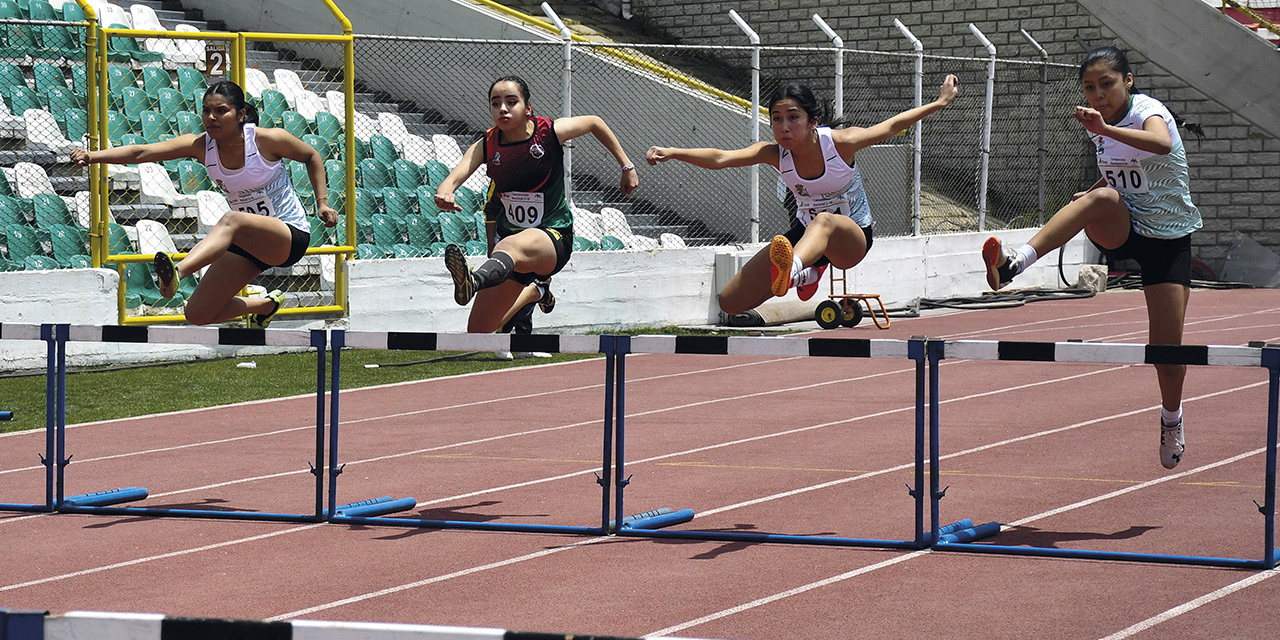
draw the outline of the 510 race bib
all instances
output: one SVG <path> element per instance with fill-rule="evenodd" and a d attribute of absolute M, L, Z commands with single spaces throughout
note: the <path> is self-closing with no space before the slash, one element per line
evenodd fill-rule
<path fill-rule="evenodd" d="M 1149 187 L 1146 175 L 1138 160 L 1116 160 L 1109 162 L 1099 162 L 1099 169 L 1109 186 L 1122 193 L 1129 194 L 1143 194 L 1149 192 Z"/>

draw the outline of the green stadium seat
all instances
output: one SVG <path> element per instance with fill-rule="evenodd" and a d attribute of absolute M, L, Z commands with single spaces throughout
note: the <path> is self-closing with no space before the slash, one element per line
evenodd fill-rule
<path fill-rule="evenodd" d="M 121 92 L 121 111 L 129 122 L 133 132 L 142 133 L 138 127 L 142 112 L 149 110 L 150 101 L 145 92 L 136 87 L 125 87 Z"/>
<path fill-rule="evenodd" d="M 0 228 L 10 225 L 26 225 L 27 221 L 23 205 L 18 199 L 8 196 L 0 195 Z"/>
<path fill-rule="evenodd" d="M 24 270 L 24 264 L 21 262 L 15 262 L 0 254 L 0 272 L 11 272 Z"/>
<path fill-rule="evenodd" d="M 285 159 L 290 172 L 292 184 L 299 195 L 314 199 L 314 194 L 305 163 Z"/>
<path fill-rule="evenodd" d="M 171 308 L 180 307 L 185 303 L 181 291 L 171 298 L 165 298 L 161 296 L 153 275 L 151 265 L 143 263 L 130 263 L 125 265 L 125 283 L 126 293 L 134 293 L 138 295 L 142 303 L 152 307 Z"/>
<path fill-rule="evenodd" d="M 154 99 L 158 98 L 158 91 L 163 88 L 167 88 L 171 89 L 175 88 L 173 84 L 172 79 L 167 71 L 161 67 L 143 67 L 141 71 L 142 75 L 142 86 L 145 92 Z"/>
<path fill-rule="evenodd" d="M 465 249 L 467 254 L 471 256 L 485 256 L 488 250 L 487 243 L 476 240 L 472 240 L 465 243 Z"/>
<path fill-rule="evenodd" d="M 213 190 L 213 186 L 206 169 L 201 163 L 188 159 L 178 161 L 177 166 L 179 178 L 176 185 L 181 193 L 195 195 L 202 190 Z"/>
<path fill-rule="evenodd" d="M 40 62 L 33 65 L 33 74 L 35 87 L 38 93 L 45 96 L 51 88 L 68 89 L 66 78 L 61 69 L 56 65 L 46 62 Z"/>
<path fill-rule="evenodd" d="M 369 143 L 371 156 L 388 166 L 390 166 L 401 158 L 393 142 L 388 138 L 379 134 L 375 134 L 370 137 Z"/>
<path fill-rule="evenodd" d="M 123 137 L 128 134 L 132 133 L 130 125 L 126 116 L 121 112 L 114 110 L 109 110 L 107 115 L 108 123 L 108 139 L 112 146 L 118 146 L 123 144 Z"/>
<path fill-rule="evenodd" d="M 59 196 L 52 194 L 37 194 L 32 198 L 34 206 L 35 220 L 38 228 L 51 229 L 57 226 L 78 226 L 70 212 L 64 200 Z"/>
<path fill-rule="evenodd" d="M 139 113 L 139 125 L 142 137 L 149 143 L 156 143 L 171 138 L 172 134 L 169 122 L 162 114 L 156 111 L 146 110 Z"/>
<path fill-rule="evenodd" d="M 387 214 L 400 219 L 404 219 L 418 215 L 418 199 L 416 193 L 411 190 L 393 187 L 383 189 L 384 210 Z"/>
<path fill-rule="evenodd" d="M 377 214 L 372 217 L 371 223 L 375 244 L 385 247 L 389 247 L 396 244 L 406 243 L 405 230 L 405 225 L 394 217 L 383 214 Z"/>
<path fill-rule="evenodd" d="M 273 128 L 282 126 L 282 121 L 284 114 L 289 108 L 287 100 L 283 94 L 274 90 L 264 90 L 261 97 L 262 105 L 259 111 L 259 122 L 261 126 Z"/>
<path fill-rule="evenodd" d="M 318 149 L 327 154 L 332 154 L 332 150 L 342 148 L 345 143 L 345 134 L 340 120 L 331 113 L 320 111 L 315 116 L 315 132 L 325 143 L 329 147 L 329 151 Z"/>
<path fill-rule="evenodd" d="M 436 206 L 434 197 L 436 192 L 435 186 L 426 185 L 422 185 L 414 189 L 418 198 L 419 206 L 419 212 L 424 215 L 430 213 L 438 215 L 439 210 Z"/>
<path fill-rule="evenodd" d="M 322 220 L 315 216 L 308 216 L 308 220 L 310 224 L 310 247 L 320 247 L 332 244 L 332 228 L 325 226 Z"/>
<path fill-rule="evenodd" d="M 374 244 L 366 243 L 361 243 L 357 245 L 356 258 L 361 260 L 380 259 L 391 257 L 390 253 L 386 248 L 378 246 Z"/>
<path fill-rule="evenodd" d="M 79 269 L 92 267 L 92 260 L 90 256 L 82 254 L 74 255 L 69 257 L 65 266 L 66 268 Z"/>
<path fill-rule="evenodd" d="M 199 70 L 191 67 L 179 66 L 176 71 L 178 89 L 186 98 L 193 111 L 199 112 L 202 110 L 203 96 L 208 87 L 207 80 Z"/>
<path fill-rule="evenodd" d="M 394 173 L 395 186 L 402 189 L 415 189 L 424 184 L 424 168 L 407 160 L 399 159 L 392 163 L 391 167 Z"/>
<path fill-rule="evenodd" d="M 185 110 L 187 106 L 185 99 L 181 92 L 175 88 L 164 87 L 157 90 L 154 97 L 153 103 L 157 111 L 170 123 L 176 123 L 177 114 Z"/>
<path fill-rule="evenodd" d="M 483 196 L 469 188 L 460 186 L 454 192 L 455 202 L 461 209 L 463 213 L 472 214 L 482 211 L 483 207 Z"/>
<path fill-rule="evenodd" d="M 85 55 L 84 44 L 82 34 L 84 30 L 67 26 L 41 25 L 38 30 L 39 39 L 42 47 L 49 56 L 53 57 L 84 60 Z M 57 21 L 64 19 L 47 0 L 29 0 L 29 7 L 30 17 L 34 20 Z"/>
<path fill-rule="evenodd" d="M 4 61 L 0 63 L 0 92 L 4 92 L 11 87 L 27 87 L 24 75 L 21 70 L 15 63 Z"/>
<path fill-rule="evenodd" d="M 625 247 L 624 243 L 619 239 L 613 236 L 602 236 L 598 249 L 607 251 L 624 249 Z"/>
<path fill-rule="evenodd" d="M 345 199 L 346 181 L 346 168 L 344 163 L 338 160 L 328 160 L 324 162 L 328 192 L 328 198 L 331 208 L 341 211 Z"/>
<path fill-rule="evenodd" d="M 7 105 L 11 113 L 20 116 L 30 109 L 41 109 L 42 107 L 37 92 L 25 86 L 18 86 L 10 87 L 5 90 L 4 97 Z"/>
<path fill-rule="evenodd" d="M 53 257 L 33 255 L 25 258 L 24 261 L 25 270 L 29 271 L 48 270 L 55 270 L 59 268 L 59 264 Z"/>
<path fill-rule="evenodd" d="M 423 257 L 429 255 L 429 249 L 417 247 L 407 244 L 396 244 L 391 247 L 392 251 L 393 257 L 398 258 L 414 258 Z"/>
<path fill-rule="evenodd" d="M 63 120 L 63 132 L 67 139 L 78 144 L 82 142 L 88 133 L 87 120 L 87 114 L 84 109 L 74 108 L 69 108 L 64 111 Z"/>
<path fill-rule="evenodd" d="M 443 242 L 461 245 L 465 245 L 467 241 L 477 239 L 473 237 L 474 225 L 470 224 L 467 214 L 449 211 L 439 213 L 442 238 Z"/>
<path fill-rule="evenodd" d="M 380 191 L 388 187 L 395 186 L 392 175 L 386 165 L 376 159 L 370 158 L 361 161 L 358 166 L 359 185 L 364 188 Z"/>
<path fill-rule="evenodd" d="M 142 63 L 153 62 L 161 62 L 163 58 L 163 53 L 147 51 L 133 38 L 120 36 L 109 37 L 108 51 L 107 56 L 109 60 L 117 62 L 127 62 L 135 60 Z M 112 24 L 107 28 L 116 29 L 129 29 L 128 25 Z"/>
<path fill-rule="evenodd" d="M 74 93 L 78 96 L 88 96 L 87 83 L 87 75 L 84 65 L 73 65 L 71 68 L 71 87 Z"/>
<path fill-rule="evenodd" d="M 285 110 L 281 117 L 282 126 L 286 132 L 300 139 L 305 136 L 314 132 L 311 131 L 312 123 L 299 113 L 291 110 Z"/>
<path fill-rule="evenodd" d="M 325 160 L 333 159 L 331 152 L 332 151 L 320 136 L 313 134 L 307 134 L 299 138 L 305 143 L 320 153 L 322 159 Z"/>
<path fill-rule="evenodd" d="M 179 111 L 174 116 L 174 129 L 175 135 L 192 134 L 199 134 L 204 132 L 202 118 L 196 113 L 189 111 Z"/>
<path fill-rule="evenodd" d="M 426 176 L 425 180 L 432 188 L 433 192 L 448 175 L 450 171 L 444 164 L 437 161 L 429 161 L 426 167 Z"/>
<path fill-rule="evenodd" d="M 57 225 L 49 228 L 51 239 L 51 252 L 58 265 L 65 268 L 70 268 L 72 259 L 77 256 L 81 256 L 88 252 L 88 230 L 77 226 L 65 225 Z"/>
<path fill-rule="evenodd" d="M 438 223 L 433 227 L 429 218 L 425 216 L 409 216 L 404 219 L 407 243 L 421 249 L 429 249 L 431 245 L 441 241 Z"/>
<path fill-rule="evenodd" d="M 55 11 L 61 11 L 62 16 L 60 19 L 70 22 L 86 22 L 86 17 L 79 5 L 75 2 L 62 2 L 59 6 L 55 6 Z"/>
<path fill-rule="evenodd" d="M 599 244 L 586 238 L 579 236 L 575 236 L 573 240 L 573 251 L 592 251 L 597 250 L 600 248 Z"/>
<path fill-rule="evenodd" d="M 121 225 L 111 222 L 109 225 L 109 251 L 111 255 L 127 255 L 136 254 L 137 252 L 125 229 Z"/>
<path fill-rule="evenodd" d="M 50 242 L 50 236 L 48 231 L 34 228 L 19 224 L 10 224 L 0 229 L 0 233 L 3 237 L 4 243 L 7 247 L 9 260 L 21 261 L 30 256 L 44 256 L 45 252 L 42 247 Z"/>

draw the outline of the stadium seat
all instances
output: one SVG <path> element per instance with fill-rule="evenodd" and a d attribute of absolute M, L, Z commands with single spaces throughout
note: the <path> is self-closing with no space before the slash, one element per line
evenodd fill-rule
<path fill-rule="evenodd" d="M 0 253 L 0 272 L 11 272 L 22 271 L 24 268 L 24 263 L 12 261 Z"/>
<path fill-rule="evenodd" d="M 134 3 L 127 8 L 135 29 L 151 31 L 167 31 L 166 27 L 161 23 L 151 6 L 140 3 Z M 148 38 L 143 40 L 143 45 L 146 50 L 159 53 L 166 58 L 171 58 L 177 49 L 177 41 L 165 38 Z"/>
<path fill-rule="evenodd" d="M 199 134 L 204 132 L 203 126 L 203 122 L 200 116 L 193 112 L 187 111 L 179 111 L 174 116 L 174 131 L 175 135 L 191 134 Z"/>
<path fill-rule="evenodd" d="M 435 159 L 450 169 L 456 166 L 462 159 L 462 152 L 458 143 L 452 136 L 441 134 L 433 134 L 432 138 L 432 142 L 435 153 Z"/>
<path fill-rule="evenodd" d="M 373 216 L 380 213 L 379 207 L 372 191 L 364 188 L 357 188 L 355 191 L 355 213 L 358 221 L 367 221 L 371 220 Z"/>
<path fill-rule="evenodd" d="M 424 179 L 434 190 L 448 176 L 450 169 L 442 163 L 438 161 L 432 160 L 425 165 L 426 171 L 426 175 Z"/>
<path fill-rule="evenodd" d="M 23 261 L 30 256 L 43 256 L 47 253 L 42 247 L 50 245 L 50 233 L 46 230 L 33 228 L 22 224 L 11 224 L 0 228 L 0 238 L 8 250 L 8 258 L 16 262 Z"/>
<path fill-rule="evenodd" d="M 659 237 L 659 241 L 661 249 L 682 249 L 686 248 L 686 244 L 681 236 L 671 233 L 662 233 Z"/>
<path fill-rule="evenodd" d="M 322 220 L 315 216 L 307 216 L 311 230 L 309 247 L 321 247 L 327 245 L 332 245 L 332 239 L 331 234 L 333 229 L 325 225 Z"/>
<path fill-rule="evenodd" d="M 413 190 L 394 187 L 388 187 L 383 190 L 384 208 L 385 213 L 401 220 L 418 215 L 418 197 Z"/>
<path fill-rule="evenodd" d="M 356 110 L 354 119 L 355 121 L 355 137 L 367 144 L 370 140 L 371 136 L 379 133 L 376 122 L 368 116 Z"/>
<path fill-rule="evenodd" d="M 441 229 L 442 242 L 463 245 L 474 239 L 475 228 L 469 214 L 456 212 L 440 212 L 439 217 Z"/>
<path fill-rule="evenodd" d="M 79 147 L 79 142 L 71 142 L 64 135 L 61 127 L 52 114 L 42 109 L 28 109 L 23 115 L 26 122 L 28 144 L 36 144 L 44 147 L 54 154 L 61 155 L 69 154 L 71 150 Z"/>
<path fill-rule="evenodd" d="M 157 90 L 154 102 L 155 106 L 155 110 L 159 112 L 168 123 L 172 124 L 176 124 L 177 114 L 183 111 L 188 111 L 185 96 L 176 88 L 165 87 Z"/>
<path fill-rule="evenodd" d="M 345 198 L 346 180 L 346 170 L 345 166 L 341 161 L 335 160 L 328 160 L 324 162 L 328 192 L 328 199 L 331 207 L 339 211 L 343 209 L 342 204 Z"/>
<path fill-rule="evenodd" d="M 52 114 L 59 125 L 65 127 L 65 113 L 67 109 L 81 108 L 82 106 L 77 96 L 69 89 L 65 87 L 49 87 L 44 96 L 45 105 L 49 112 Z"/>
<path fill-rule="evenodd" d="M 333 150 L 342 148 L 345 144 L 345 135 L 343 127 L 338 117 L 323 111 L 316 114 L 314 119 L 316 134 L 323 140 L 328 149 L 327 154 L 332 154 Z"/>
<path fill-rule="evenodd" d="M 51 194 L 56 193 L 54 188 L 44 168 L 40 165 L 26 162 L 17 162 L 13 168 L 13 175 L 16 186 L 16 195 L 21 198 L 33 199 L 36 195 L 44 193 Z"/>
<path fill-rule="evenodd" d="M 371 157 L 389 166 L 396 161 L 401 159 L 395 144 L 392 140 L 384 135 L 376 134 L 371 136 L 369 141 Z"/>
<path fill-rule="evenodd" d="M 214 188 L 206 169 L 202 164 L 193 160 L 185 159 L 178 162 L 179 183 L 179 192 L 190 195 L 198 195 L 200 191 L 212 191 Z"/>
<path fill-rule="evenodd" d="M 283 112 L 281 119 L 281 125 L 284 130 L 299 139 L 311 133 L 311 122 L 299 113 L 292 110 L 287 110 Z"/>
<path fill-rule="evenodd" d="M 203 94 L 207 90 L 208 86 L 206 79 L 198 70 L 190 67 L 179 67 L 176 71 L 178 83 L 178 88 L 197 112 L 202 109 Z M 198 45 L 200 41 L 192 41 Z"/>
<path fill-rule="evenodd" d="M 132 17 L 121 5 L 105 2 L 99 2 L 91 3 L 95 8 L 98 14 L 98 20 L 100 25 L 112 25 L 119 24 L 121 28 L 132 29 Z"/>
<path fill-rule="evenodd" d="M 174 41 L 174 49 L 165 56 L 169 61 L 177 65 L 192 65 L 194 70 L 205 70 L 204 43 L 196 39 L 183 39 Z M 174 31 L 185 32 L 200 32 L 196 27 L 186 24 L 179 24 L 175 26 Z M 192 67 L 178 66 L 179 70 Z"/>
<path fill-rule="evenodd" d="M 358 166 L 358 185 L 364 188 L 380 191 L 388 187 L 396 186 L 391 172 L 385 164 L 373 158 L 361 160 Z"/>
<path fill-rule="evenodd" d="M 433 244 L 441 241 L 438 219 L 426 216 L 409 216 L 404 218 L 406 235 L 408 244 L 426 250 Z M 436 226 L 432 227 L 431 223 L 433 219 L 436 221 Z"/>
<path fill-rule="evenodd" d="M 474 172 L 463 182 L 463 186 L 475 192 L 483 194 L 488 192 L 489 180 L 487 176 L 486 164 L 480 164 Z"/>
<path fill-rule="evenodd" d="M 613 236 L 607 235 L 602 237 L 599 246 L 600 250 L 610 251 L 613 250 L 621 250 L 625 248 L 624 243 L 619 239 Z"/>
<path fill-rule="evenodd" d="M 291 108 L 296 110 L 297 106 L 296 102 L 298 92 L 306 90 L 299 76 L 293 70 L 282 68 L 278 68 L 272 71 L 275 82 L 276 90 L 283 94 Z"/>
<path fill-rule="evenodd" d="M 144 50 L 136 40 L 130 37 L 112 36 L 109 40 L 107 56 L 109 60 L 117 62 L 125 62 L 136 61 L 140 63 L 150 63 L 163 61 L 164 57 L 162 53 Z M 113 23 L 108 26 L 113 29 L 130 29 L 128 25 Z"/>
<path fill-rule="evenodd" d="M 38 227 L 48 229 L 58 226 L 77 226 L 78 224 L 73 218 L 63 198 L 54 194 L 37 194 L 33 198 L 35 221 Z"/>
<path fill-rule="evenodd" d="M 583 237 L 575 235 L 573 241 L 573 249 L 575 252 L 580 251 L 592 251 L 597 250 L 601 247 L 598 243 Z"/>
<path fill-rule="evenodd" d="M 345 94 L 341 91 L 329 90 L 325 92 L 324 101 L 326 105 L 326 111 L 337 117 L 340 122 L 345 122 L 346 116 L 345 110 L 346 106 Z"/>
<path fill-rule="evenodd" d="M 15 86 L 5 89 L 4 98 L 11 114 L 22 115 L 28 110 L 33 109 L 41 109 L 43 106 L 40 101 L 37 92 L 23 85 L 24 86 Z"/>
<path fill-rule="evenodd" d="M 40 62 L 33 65 L 33 74 L 35 90 L 41 95 L 47 95 L 50 88 L 68 89 L 66 78 L 61 69 L 56 65 L 46 62 Z M 12 82 L 12 77 L 7 80 L 0 80 L 0 83 Z M 6 83 L 5 86 L 15 86 Z"/>
<path fill-rule="evenodd" d="M 108 224 L 109 232 L 108 236 L 109 244 L 109 251 L 111 255 L 130 255 L 138 253 L 131 235 L 136 236 L 136 230 L 131 234 L 128 228 L 112 222 Z"/>
<path fill-rule="evenodd" d="M 391 246 L 392 253 L 392 257 L 397 258 L 415 258 L 422 257 L 429 254 L 429 249 L 425 249 L 407 244 L 400 243 Z"/>
<path fill-rule="evenodd" d="M 211 190 L 201 190 L 196 193 L 199 225 L 201 233 L 207 234 L 230 208 L 229 204 L 223 195 L 219 192 Z"/>
<path fill-rule="evenodd" d="M 424 167 L 431 161 L 434 160 L 434 148 L 431 142 L 428 141 L 420 136 L 408 134 L 404 140 L 401 152 L 404 159 Z"/>
<path fill-rule="evenodd" d="M 484 196 L 466 187 L 459 187 L 454 192 L 455 203 L 461 208 L 463 214 L 473 215 L 483 210 L 484 200 Z"/>
<path fill-rule="evenodd" d="M 305 118 L 309 121 L 314 121 L 317 114 L 325 111 L 325 107 L 322 100 L 313 92 L 306 90 L 301 90 L 295 96 L 295 109 Z"/>
<path fill-rule="evenodd" d="M 16 224 L 26 225 L 28 222 L 22 205 L 17 199 L 4 195 L 0 195 L 0 227 Z"/>
<path fill-rule="evenodd" d="M 121 111 L 130 125 L 131 131 L 135 133 L 141 133 L 139 125 L 142 112 L 150 108 L 150 99 L 142 89 L 135 87 L 126 87 L 120 92 L 121 106 Z"/>
<path fill-rule="evenodd" d="M 67 263 L 64 267 L 73 269 L 92 268 L 91 256 L 81 254 L 79 255 L 73 255 L 68 258 Z"/>
<path fill-rule="evenodd" d="M 416 189 L 424 184 L 425 177 L 423 167 L 406 160 L 400 159 L 393 162 L 391 166 L 394 173 L 394 178 L 395 186 L 401 189 Z"/>
<path fill-rule="evenodd" d="M 151 265 L 144 263 L 130 263 L 125 265 L 125 283 L 126 295 L 135 294 L 139 297 L 141 303 L 149 307 L 166 308 L 170 309 L 180 307 L 184 304 L 184 299 L 180 293 L 171 298 L 163 298 L 160 293 L 153 274 Z"/>
<path fill-rule="evenodd" d="M 142 87 L 146 93 L 154 102 L 158 100 L 160 89 L 175 89 L 172 79 L 167 71 L 160 67 L 143 67 L 141 71 L 142 83 Z"/>
<path fill-rule="evenodd" d="M 262 98 L 262 105 L 259 111 L 259 121 L 261 126 L 268 127 L 280 127 L 284 114 L 289 108 L 286 97 L 278 91 L 268 89 L 263 91 Z"/>
<path fill-rule="evenodd" d="M 357 244 L 356 259 L 365 260 L 383 259 L 391 257 L 387 249 L 370 243 L 361 243 Z"/>
<path fill-rule="evenodd" d="M 177 249 L 165 225 L 153 220 L 139 220 L 137 224 L 137 232 L 139 252 L 145 255 L 163 252 L 171 254 L 176 253 Z M 193 294 L 197 281 L 197 276 L 193 274 L 184 278 L 179 282 L 178 293 L 174 298 L 183 300 Z"/>
<path fill-rule="evenodd" d="M 149 143 L 155 143 L 168 139 L 172 137 L 172 133 L 168 119 L 159 112 L 151 110 L 146 110 L 139 113 L 140 131 L 145 141 Z"/>
<path fill-rule="evenodd" d="M 298 194 L 307 198 L 314 198 L 313 188 L 311 184 L 306 165 L 303 163 L 285 159 L 291 176 L 291 181 Z"/>
<path fill-rule="evenodd" d="M 153 205 L 160 204 L 177 209 L 190 209 L 190 211 L 174 211 L 174 217 L 196 217 L 197 198 L 193 195 L 182 194 L 177 191 L 167 171 L 161 164 L 145 162 L 138 165 L 140 184 L 140 203 Z"/>
<path fill-rule="evenodd" d="M 257 68 L 251 67 L 245 67 L 245 93 L 250 97 L 260 100 L 264 91 L 275 89 L 265 72 Z"/>
<path fill-rule="evenodd" d="M 43 256 L 33 255 L 26 257 L 24 261 L 25 271 L 32 271 L 55 270 L 59 267 L 57 260 L 50 256 Z"/>
<path fill-rule="evenodd" d="M 593 242 L 598 243 L 605 232 L 602 219 L 600 214 L 583 208 L 573 207 L 574 219 L 574 229 L 575 237 L 583 237 Z"/>
<path fill-rule="evenodd" d="M 315 134 L 307 134 L 299 138 L 305 143 L 317 151 L 320 155 L 322 159 L 326 161 L 334 158 L 334 149 L 327 144 L 321 137 Z"/>
<path fill-rule="evenodd" d="M 393 217 L 382 214 L 376 214 L 371 217 L 371 224 L 375 244 L 381 247 L 388 248 L 396 244 L 402 244 L 406 240 L 403 227 Z"/>
<path fill-rule="evenodd" d="M 72 259 L 78 256 L 83 256 L 89 251 L 88 242 L 88 230 L 80 227 L 68 225 L 56 225 L 48 229 L 51 240 L 51 252 L 58 265 L 64 268 L 70 268 Z"/>
<path fill-rule="evenodd" d="M 383 135 L 392 141 L 398 149 L 402 149 L 404 140 L 409 135 L 402 120 L 398 114 L 387 112 L 378 112 L 377 117 L 378 126 L 382 136 Z"/>

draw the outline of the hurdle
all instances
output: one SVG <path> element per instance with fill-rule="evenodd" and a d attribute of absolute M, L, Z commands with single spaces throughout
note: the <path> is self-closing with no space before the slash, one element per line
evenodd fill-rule
<path fill-rule="evenodd" d="M 1104 560 L 1272 570 L 1280 560 L 1274 546 L 1277 427 L 1277 408 L 1280 403 L 1280 348 L 1269 346 L 1152 345 L 1142 344 L 1069 341 L 1065 342 L 1034 342 L 963 340 L 947 342 L 935 339 L 927 345 L 932 390 L 930 404 L 930 476 L 935 498 L 932 506 L 933 550 L 1028 556 Z M 1257 509 L 1265 517 L 1262 558 L 1240 558 L 1003 545 L 976 541 L 999 534 L 1002 526 L 994 521 L 962 530 L 963 538 L 939 533 L 939 502 L 943 495 L 937 489 L 941 472 L 939 461 L 940 441 L 937 362 L 948 357 L 956 359 L 1114 364 L 1151 364 L 1261 367 L 1267 369 L 1269 385 L 1266 430 L 1264 502 Z"/>
<path fill-rule="evenodd" d="M 324 521 L 323 491 L 325 431 L 325 382 L 327 336 L 324 330 L 256 329 L 228 327 L 103 326 L 56 325 L 60 352 L 64 354 L 67 342 L 141 343 L 187 345 L 300 347 L 315 348 L 317 359 L 315 462 L 309 462 L 310 472 L 315 478 L 315 504 L 313 513 L 272 513 L 230 508 L 221 510 L 153 507 L 125 507 L 116 505 L 145 499 L 149 494 L 143 487 L 126 487 L 64 497 L 65 470 L 72 460 L 66 453 L 66 426 L 65 422 L 66 374 L 65 356 L 61 355 L 56 363 L 59 411 L 56 442 L 57 486 L 54 508 L 57 512 L 75 513 L 228 519 L 299 523 Z"/>
<path fill-rule="evenodd" d="M 45 452 L 38 457 L 45 468 L 45 500 L 43 504 L 27 503 L 0 503 L 0 510 L 26 512 L 52 512 L 54 508 L 54 467 L 57 427 L 66 407 L 58 393 L 58 375 L 57 362 L 66 355 L 62 343 L 57 336 L 57 328 L 51 324 L 36 324 L 2 323 L 0 327 L 0 340 L 46 341 L 46 401 Z"/>
<path fill-rule="evenodd" d="M 942 533 L 960 532 L 971 527 L 971 522 L 961 521 L 926 532 L 924 528 L 924 473 L 926 340 L 918 337 L 907 340 L 807 338 L 793 337 L 637 336 L 632 338 L 618 337 L 617 351 L 619 360 L 632 353 L 685 354 L 858 358 L 905 358 L 915 362 L 915 431 L 913 460 L 914 486 L 908 486 L 907 491 L 914 504 L 914 530 L 912 538 L 899 540 L 830 536 L 651 528 L 646 518 L 623 522 L 616 530 L 616 535 L 642 537 L 761 543 L 783 543 L 915 550 L 925 548 Z M 615 513 L 624 513 L 624 491 L 631 481 L 625 474 L 625 375 L 620 367 L 618 386 L 619 401 L 616 406 L 617 439 L 615 469 Z M 692 510 L 685 509 L 671 513 L 657 513 L 653 516 L 663 526 L 689 521 L 695 516 Z"/>
<path fill-rule="evenodd" d="M 330 479 L 328 521 L 337 523 L 444 529 L 460 529 L 511 532 L 553 533 L 579 535 L 605 535 L 610 529 L 611 455 L 613 451 L 615 374 L 617 337 L 608 335 L 498 334 L 466 334 L 399 332 L 358 332 L 334 330 L 330 337 L 334 375 L 330 414 Z M 595 481 L 601 488 L 601 519 L 599 525 L 565 525 L 507 522 L 484 522 L 398 517 L 386 517 L 390 513 L 408 510 L 416 506 L 416 499 L 385 496 L 337 505 L 337 478 L 342 474 L 344 465 L 339 459 L 340 408 L 338 402 L 340 385 L 337 377 L 342 347 L 389 350 L 462 351 L 539 351 L 551 353 L 604 354 L 606 361 L 601 470 Z"/>

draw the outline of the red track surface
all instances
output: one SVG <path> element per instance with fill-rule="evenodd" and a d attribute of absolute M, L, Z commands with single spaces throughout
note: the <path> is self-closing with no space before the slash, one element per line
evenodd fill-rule
<path fill-rule="evenodd" d="M 1013 637 L 1098 638 L 1139 627 L 1138 637 L 1268 637 L 1280 622 L 1280 581 L 1263 572 L 1134 563 L 806 546 L 187 519 L 0 513 L 0 605 L 17 608 L 154 612 L 190 616 L 367 620 L 619 635 L 653 634 L 708 638 Z M 1069 548 L 1260 558 L 1264 524 L 1252 501 L 1262 499 L 1266 389 L 1264 369 L 1196 366 L 1186 381 L 1187 455 L 1175 472 L 1159 467 L 1155 375 L 1149 366 L 943 360 L 941 367 L 943 520 L 999 521 L 1008 527 L 993 542 Z M 627 358 L 627 512 L 690 507 L 699 517 L 677 528 L 904 539 L 912 537 L 913 505 L 904 484 L 912 483 L 914 370 L 908 360 L 633 355 Z M 420 506 L 403 516 L 593 526 L 599 524 L 604 362 L 595 360 L 342 393 L 340 503 L 386 495 L 416 497 Z M 68 494 L 142 485 L 152 493 L 142 505 L 310 513 L 315 479 L 306 470 L 314 455 L 314 398 L 302 398 L 70 428 Z M 1141 293 L 1120 291 L 1093 298 L 898 320 L 885 332 L 869 324 L 825 333 L 827 337 L 1146 341 L 1146 315 Z M 1280 340 L 1280 291 L 1195 291 L 1188 319 L 1187 343 L 1228 344 Z M 43 502 L 42 433 L 0 437 L 0 502 Z"/>

